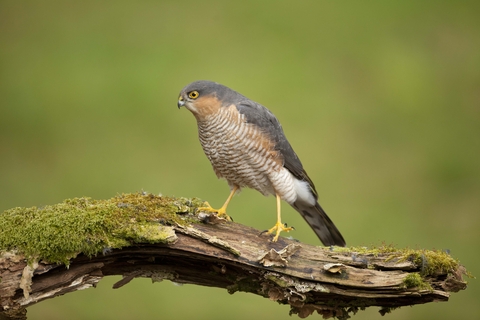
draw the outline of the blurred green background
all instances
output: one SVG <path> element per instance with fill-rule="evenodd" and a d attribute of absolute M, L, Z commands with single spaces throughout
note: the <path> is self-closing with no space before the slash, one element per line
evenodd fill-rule
<path fill-rule="evenodd" d="M 383 242 L 401 247 L 448 249 L 475 275 L 480 276 L 480 17 L 480 1 L 425 1 L 255 1 L 80 1 L 0 1 L 0 211 L 17 206 L 38 206 L 57 203 L 66 198 L 88 196 L 102 200 L 123 192 L 145 191 L 175 196 L 198 197 L 208 200 L 214 207 L 222 205 L 229 191 L 225 181 L 218 181 L 198 143 L 194 117 L 186 110 L 175 107 L 179 91 L 192 80 L 205 79 L 220 82 L 267 106 L 278 116 L 289 139 L 317 187 L 321 203 L 343 233 L 349 245 L 378 245 Z M 188 285 L 178 286 L 166 281 L 152 285 L 148 279 L 138 279 L 116 291 L 110 287 L 119 278 L 107 278 L 94 288 L 39 303 L 28 310 L 29 319 L 184 319 L 188 318 L 231 319 L 290 319 L 287 307 L 253 295 Z M 423 319 L 480 318 L 478 279 L 470 279 L 468 290 L 452 295 L 450 301 L 402 308 L 386 316 L 390 319 Z M 237 222 L 265 230 L 275 222 L 275 200 L 246 189 L 230 203 L 229 212 Z M 289 235 L 308 243 L 321 244 L 300 216 L 285 204 L 283 220 L 297 229 Z M 376 307 L 360 313 L 354 319 L 381 318 Z"/>

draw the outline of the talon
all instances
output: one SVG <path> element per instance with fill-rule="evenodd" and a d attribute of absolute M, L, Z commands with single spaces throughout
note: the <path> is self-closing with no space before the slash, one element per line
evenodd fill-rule
<path fill-rule="evenodd" d="M 266 232 L 267 234 L 269 230 L 267 229 L 268 230 L 264 230 L 259 233 L 259 236 L 265 234 Z"/>
<path fill-rule="evenodd" d="M 282 231 L 288 232 L 294 229 L 291 227 L 287 227 L 286 224 L 282 224 L 281 222 L 277 221 L 277 222 L 272 228 L 267 231 L 267 233 L 271 234 L 275 233 L 275 235 L 272 241 L 275 242 L 278 240 L 279 236 Z"/>
<path fill-rule="evenodd" d="M 207 206 L 197 208 L 197 211 L 204 211 L 212 213 L 216 213 L 217 217 L 226 219 L 228 221 L 233 221 L 230 216 L 229 217 L 226 213 L 226 208 L 223 207 L 219 209 L 216 209 L 212 208 L 208 202 L 203 203 Z"/>
<path fill-rule="evenodd" d="M 289 227 L 291 230 L 295 230 L 295 228 L 296 227 L 293 226 Z M 288 224 L 286 223 L 283 224 L 285 225 L 283 226 L 288 227 Z"/>
<path fill-rule="evenodd" d="M 271 234 L 275 233 L 275 235 L 272 241 L 275 242 L 278 240 L 279 236 L 282 231 L 288 232 L 289 231 L 294 230 L 294 228 L 292 227 L 288 227 L 287 224 L 283 224 L 281 221 L 281 212 L 280 208 L 281 200 L 280 196 L 276 193 L 277 207 L 277 220 L 276 224 L 272 228 L 267 231 L 267 233 Z"/>
<path fill-rule="evenodd" d="M 199 207 L 198 206 L 197 211 L 204 211 L 214 213 L 218 214 L 217 215 L 217 217 L 226 219 L 228 221 L 234 221 L 231 217 L 226 214 L 226 209 L 229 203 L 238 189 L 240 189 L 238 187 L 234 186 L 231 191 L 230 194 L 227 199 L 223 206 L 219 209 L 213 209 L 208 202 L 204 202 L 205 206 L 203 207 Z"/>

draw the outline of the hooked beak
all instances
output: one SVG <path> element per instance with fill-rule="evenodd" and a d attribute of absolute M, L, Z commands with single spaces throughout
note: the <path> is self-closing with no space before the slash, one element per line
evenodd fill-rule
<path fill-rule="evenodd" d="M 179 109 L 185 105 L 185 101 L 184 98 L 180 96 L 178 100 L 177 105 Z"/>

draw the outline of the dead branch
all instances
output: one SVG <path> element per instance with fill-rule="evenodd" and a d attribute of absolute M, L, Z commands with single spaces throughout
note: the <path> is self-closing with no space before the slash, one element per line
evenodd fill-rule
<path fill-rule="evenodd" d="M 316 311 L 326 317 L 348 318 L 348 314 L 370 306 L 381 306 L 381 313 L 403 306 L 448 300 L 450 293 L 465 289 L 467 284 L 462 279 L 465 269 L 445 253 L 425 250 L 395 249 L 390 247 L 370 248 L 329 248 L 312 246 L 281 237 L 277 243 L 270 242 L 272 237 L 252 228 L 203 214 L 198 217 L 192 210 L 187 214 L 198 221 L 185 224 L 169 221 L 155 221 L 159 228 L 170 230 L 168 242 L 137 241 L 115 249 L 106 248 L 92 257 L 80 252 L 69 260 L 68 268 L 62 263 L 45 261 L 40 255 L 36 260 L 15 248 L 4 248 L 0 257 L 0 319 L 26 319 L 26 307 L 46 299 L 94 286 L 105 276 L 120 274 L 123 278 L 113 286 L 118 289 L 137 277 L 148 277 L 155 281 L 169 280 L 179 283 L 185 283 L 224 288 L 230 293 L 238 291 L 250 292 L 291 306 L 291 312 L 303 318 Z M 152 195 L 138 194 L 135 206 L 144 205 L 138 200 L 153 201 Z M 118 208 L 122 208 L 127 201 L 122 196 L 116 198 Z"/>

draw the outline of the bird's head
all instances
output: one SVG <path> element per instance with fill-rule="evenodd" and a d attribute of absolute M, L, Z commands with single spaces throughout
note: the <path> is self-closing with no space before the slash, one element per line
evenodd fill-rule
<path fill-rule="evenodd" d="M 216 112 L 221 107 L 231 105 L 234 101 L 238 101 L 238 98 L 243 96 L 227 87 L 215 82 L 202 80 L 191 83 L 183 88 L 180 93 L 177 104 L 178 108 L 185 107 L 195 115 L 199 119 Z"/>

